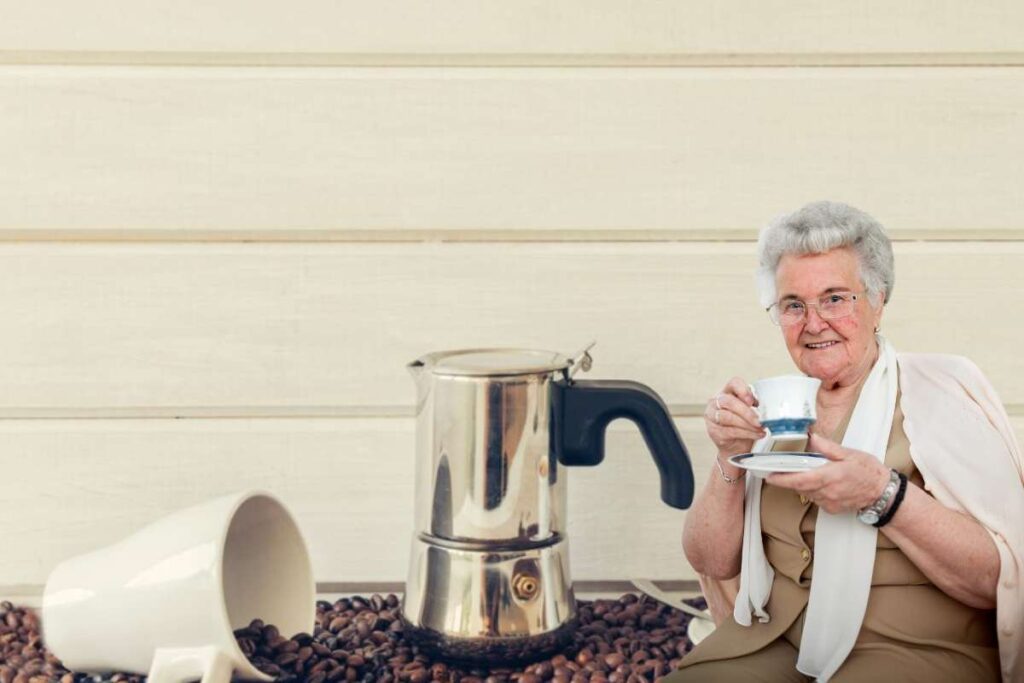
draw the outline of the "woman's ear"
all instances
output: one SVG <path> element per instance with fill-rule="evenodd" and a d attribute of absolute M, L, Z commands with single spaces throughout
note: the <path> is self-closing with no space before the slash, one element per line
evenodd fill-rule
<path fill-rule="evenodd" d="M 884 302 L 885 296 L 884 292 L 880 292 L 877 296 L 872 309 L 874 313 L 874 331 L 877 333 L 880 329 L 882 315 L 884 311 Z"/>

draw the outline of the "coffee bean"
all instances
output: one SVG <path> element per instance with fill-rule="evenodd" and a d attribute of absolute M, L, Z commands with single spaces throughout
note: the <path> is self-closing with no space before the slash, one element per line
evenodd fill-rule
<path fill-rule="evenodd" d="M 294 653 L 282 653 L 274 659 L 274 664 L 283 669 L 292 665 L 298 660 L 298 655 Z"/>
<path fill-rule="evenodd" d="M 626 658 L 621 654 L 616 652 L 610 654 L 605 657 L 605 661 L 607 665 L 610 669 L 614 669 L 624 663 Z"/>
<path fill-rule="evenodd" d="M 262 663 L 258 668 L 265 673 L 272 676 L 278 676 L 283 673 L 282 668 L 272 662 L 267 661 Z"/>
<path fill-rule="evenodd" d="M 278 654 L 289 653 L 293 653 L 297 652 L 299 648 L 299 644 L 293 640 L 289 639 L 284 639 L 282 635 L 279 639 L 274 641 L 273 645 L 267 645 L 266 649 Z"/>
<path fill-rule="evenodd" d="M 307 675 L 311 676 L 322 672 L 326 673 L 330 667 L 332 660 L 328 659 L 323 659 L 308 669 Z"/>
<path fill-rule="evenodd" d="M 250 626 L 235 630 L 234 634 L 236 638 L 258 639 L 261 635 L 261 630 Z"/>

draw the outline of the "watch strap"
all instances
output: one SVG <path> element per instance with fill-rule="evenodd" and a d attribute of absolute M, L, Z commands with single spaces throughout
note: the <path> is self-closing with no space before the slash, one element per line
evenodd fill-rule
<path fill-rule="evenodd" d="M 889 523 L 902 503 L 908 486 L 908 477 L 902 473 L 898 474 L 900 481 L 899 486 L 891 505 L 873 526 L 880 528 Z"/>
<path fill-rule="evenodd" d="M 867 524 L 876 524 L 881 518 L 889 505 L 890 502 L 898 492 L 900 485 L 900 474 L 895 470 L 890 468 L 890 478 L 879 498 L 870 505 L 858 511 L 858 519 Z"/>

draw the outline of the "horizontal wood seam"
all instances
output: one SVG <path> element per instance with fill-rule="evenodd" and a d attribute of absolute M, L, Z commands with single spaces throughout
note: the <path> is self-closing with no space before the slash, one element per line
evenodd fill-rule
<path fill-rule="evenodd" d="M 92 408 L 64 407 L 0 407 L 0 420 L 197 420 L 266 419 L 270 420 L 289 419 L 332 419 L 336 420 L 355 419 L 411 419 L 415 416 L 413 406 L 392 405 L 388 406 L 185 406 L 179 407 L 165 406 L 96 407 Z M 695 418 L 703 416 L 706 404 L 669 404 L 670 415 L 676 418 Z M 1024 416 L 1024 404 L 1009 403 L 1004 406 L 1011 417 Z"/>
<path fill-rule="evenodd" d="M 556 243 L 615 242 L 638 243 L 661 242 L 756 242 L 758 229 L 748 228 L 650 230 L 646 229 L 547 230 L 537 229 L 509 230 L 434 230 L 424 229 L 402 230 L 309 230 L 284 228 L 277 230 L 134 230 L 130 229 L 108 230 L 27 230 L 0 226 L 0 243 L 240 243 L 421 243 L 426 242 L 449 243 Z M 890 229 L 890 238 L 896 242 L 1024 242 L 1024 227 L 1008 229 L 965 228 L 927 229 Z"/>
<path fill-rule="evenodd" d="M 325 67 L 348 66 L 372 68 L 400 66 L 407 67 L 465 66 L 470 67 L 610 67 L 753 67 L 894 67 L 913 66 L 920 67 L 981 66 L 996 67 L 1024 65 L 1024 52 L 1012 51 L 944 52 L 940 51 L 852 53 L 846 52 L 734 52 L 578 53 L 480 52 L 470 53 L 361 53 L 325 52 L 165 51 L 7 50 L 0 50 L 0 64 L 18 65 L 217 66 L 284 66 Z"/>

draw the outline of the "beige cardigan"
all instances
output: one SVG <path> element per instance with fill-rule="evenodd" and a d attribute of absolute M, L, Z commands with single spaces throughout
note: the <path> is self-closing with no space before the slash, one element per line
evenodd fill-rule
<path fill-rule="evenodd" d="M 997 625 L 1003 682 L 1024 683 L 1024 560 L 1024 465 L 1021 452 L 1005 410 L 989 382 L 971 360 L 947 354 L 898 354 L 905 434 L 909 438 L 911 457 L 924 479 L 925 487 L 937 501 L 954 510 L 968 514 L 986 528 L 996 544 L 1000 558 L 1000 572 L 997 593 Z M 700 581 L 716 624 L 731 616 L 738 588 L 738 578 L 717 581 L 701 575 Z"/>

